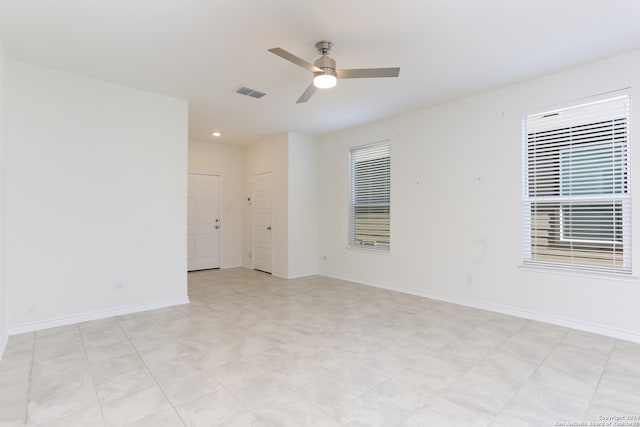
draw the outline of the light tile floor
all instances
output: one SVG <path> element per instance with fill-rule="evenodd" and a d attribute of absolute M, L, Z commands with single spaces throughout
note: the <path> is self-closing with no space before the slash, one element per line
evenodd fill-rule
<path fill-rule="evenodd" d="M 562 422 L 599 421 L 599 417 L 632 415 L 640 426 L 640 345 L 560 327 L 317 276 L 287 281 L 249 270 L 233 269 L 189 273 L 189 292 L 191 304 L 50 329 L 11 337 L 0 366 L 0 420 L 2 425 L 91 426 L 243 426 L 351 426 L 493 426 L 555 426 Z"/>

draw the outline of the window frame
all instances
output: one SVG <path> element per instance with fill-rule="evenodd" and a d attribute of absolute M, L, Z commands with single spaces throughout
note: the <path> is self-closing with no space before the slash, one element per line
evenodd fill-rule
<path fill-rule="evenodd" d="M 614 276 L 631 277 L 632 268 L 631 163 L 631 119 L 631 94 L 629 89 L 617 91 L 578 100 L 524 114 L 522 124 L 522 204 L 523 260 L 521 268 L 532 271 L 539 270 L 565 271 L 570 274 L 576 273 L 603 274 Z M 554 145 L 544 147 L 544 132 L 561 134 L 564 129 L 571 132 L 583 126 L 596 128 L 600 122 L 610 122 L 612 126 L 610 148 L 613 160 L 603 166 L 611 168 L 609 173 L 613 176 L 610 190 L 603 184 L 601 192 L 591 193 L 595 180 L 586 179 L 586 190 L 572 189 L 565 195 L 562 181 L 565 177 L 561 157 L 562 143 L 568 143 L 573 150 L 581 150 L 581 142 L 572 135 Z M 596 205 L 611 203 L 611 225 L 614 241 L 566 238 L 565 206 Z M 558 193 L 554 196 L 544 175 L 550 170 L 540 169 L 536 162 L 548 162 L 548 149 L 558 150 L 557 183 Z M 569 120 L 562 119 L 549 127 L 539 122 L 528 129 L 528 120 L 557 116 L 566 110 Z M 587 224 L 584 233 L 597 233 L 597 226 L 589 226 L 589 210 L 584 218 L 576 218 L 577 223 Z M 555 221 L 555 227 L 549 230 L 546 239 L 541 238 L 540 230 L 544 232 L 547 227 L 538 225 L 539 220 Z M 616 99 L 624 105 L 623 114 L 617 113 Z M 594 104 L 602 103 L 604 108 L 597 110 L 597 115 L 592 115 Z M 581 169 L 578 173 L 581 180 L 590 176 Z M 618 226 L 622 231 L 621 243 L 616 237 Z M 607 243 L 611 246 L 610 255 L 604 258 L 598 258 L 608 252 Z M 624 158 L 617 164 L 618 149 Z M 617 126 L 621 122 L 624 133 L 618 133 Z M 566 243 L 568 247 L 557 246 L 559 242 Z M 596 142 L 592 148 L 601 149 Z M 593 213 L 594 218 L 598 216 L 597 209 Z M 559 209 L 554 214 L 554 205 Z M 542 137 L 542 143 L 535 140 Z M 586 144 L 584 149 L 592 149 Z M 548 239 L 549 243 L 540 243 Z M 537 150 L 543 150 L 541 155 Z"/>
<path fill-rule="evenodd" d="M 391 169 L 392 148 L 390 139 L 386 139 L 370 143 L 350 147 L 349 152 L 349 177 L 348 224 L 347 247 L 353 250 L 381 253 L 390 253 L 391 249 Z M 383 157 L 389 157 L 388 169 L 387 173 L 388 179 L 388 202 L 380 204 L 373 204 L 355 203 L 356 194 L 355 171 L 355 164 L 354 153 L 369 149 L 384 148 L 388 151 L 388 155 Z M 354 210 L 357 206 L 388 206 L 388 244 L 370 244 L 358 243 L 356 239 L 356 214 Z"/>

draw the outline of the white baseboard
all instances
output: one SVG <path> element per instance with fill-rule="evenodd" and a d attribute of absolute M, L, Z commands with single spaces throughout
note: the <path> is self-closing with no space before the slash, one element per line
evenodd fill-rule
<path fill-rule="evenodd" d="M 327 273 L 321 273 L 321 275 L 341 280 L 345 280 L 366 285 L 432 299 L 499 313 L 527 319 L 534 320 L 583 331 L 608 336 L 614 338 L 633 342 L 640 343 L 640 333 L 634 331 L 624 330 L 577 320 L 536 312 L 501 305 L 472 299 L 464 298 L 412 288 L 399 286 L 390 285 L 386 283 L 345 277 L 338 275 Z"/>
<path fill-rule="evenodd" d="M 319 274 L 316 272 L 310 273 L 306 272 L 308 273 L 293 273 L 288 276 L 288 279 L 296 279 L 313 276 Z"/>
<path fill-rule="evenodd" d="M 101 310 L 75 315 L 56 318 L 42 321 L 30 322 L 9 326 L 8 331 L 8 335 L 13 335 L 67 325 L 88 321 L 100 319 L 133 313 L 152 310 L 171 306 L 189 304 L 189 299 L 186 295 L 185 297 L 165 299 L 147 303 L 119 307 L 111 309 Z"/>
<path fill-rule="evenodd" d="M 310 273 L 290 274 L 287 275 L 283 274 L 274 272 L 273 274 L 272 272 L 272 276 L 284 279 L 292 280 L 311 276 L 318 274 L 319 273 Z"/>
<path fill-rule="evenodd" d="M 232 265 L 223 265 L 219 268 L 222 269 L 228 269 L 237 268 L 241 268 L 244 266 L 241 264 L 234 264 Z"/>

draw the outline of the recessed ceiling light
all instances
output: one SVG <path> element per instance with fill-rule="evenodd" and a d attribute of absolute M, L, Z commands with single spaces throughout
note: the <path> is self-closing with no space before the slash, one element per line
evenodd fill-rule
<path fill-rule="evenodd" d="M 221 135 L 221 133 L 216 131 L 217 132 L 213 132 L 212 135 L 215 137 L 220 137 Z"/>

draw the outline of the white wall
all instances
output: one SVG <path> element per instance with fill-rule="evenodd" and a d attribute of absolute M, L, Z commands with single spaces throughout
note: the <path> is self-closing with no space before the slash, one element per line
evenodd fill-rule
<path fill-rule="evenodd" d="M 221 182 L 221 268 L 227 268 L 238 267 L 242 265 L 243 208 L 244 204 L 243 170 L 244 164 L 243 151 L 241 147 L 210 142 L 190 140 L 189 145 L 189 173 L 219 175 Z"/>
<path fill-rule="evenodd" d="M 640 272 L 640 199 L 634 198 L 633 264 L 635 277 L 624 282 L 607 277 L 590 277 L 519 270 L 522 259 L 521 183 L 522 171 L 522 115 L 542 107 L 629 87 L 640 87 L 640 50 L 633 53 L 592 64 L 362 127 L 321 137 L 319 148 L 320 166 L 319 251 L 328 258 L 320 263 L 320 273 L 337 277 L 543 320 L 629 339 L 640 341 L 640 284 L 637 277 Z M 348 224 L 348 150 L 352 146 L 392 138 L 392 254 L 375 254 L 346 249 Z M 640 187 L 640 154 L 634 150 L 632 168 L 633 186 Z M 640 127 L 634 126 L 632 139 L 640 140 Z M 635 109 L 632 121 L 640 124 L 640 113 Z"/>
<path fill-rule="evenodd" d="M 243 250 L 243 267 L 253 268 L 252 254 L 253 248 L 253 222 L 251 206 L 247 202 L 247 198 L 252 196 L 252 184 L 254 175 L 267 172 L 273 172 L 273 190 L 272 194 L 273 200 L 272 221 L 273 255 L 273 274 L 280 277 L 288 277 L 289 268 L 288 263 L 288 133 L 282 133 L 244 147 L 244 193 Z"/>
<path fill-rule="evenodd" d="M 289 236 L 288 249 L 289 253 L 288 278 L 301 277 L 318 273 L 318 241 L 317 237 L 318 225 L 318 206 L 317 143 L 315 138 L 295 133 L 289 133 L 288 160 L 288 218 Z"/>
<path fill-rule="evenodd" d="M 0 37 L 0 359 L 7 343 L 6 302 L 6 258 L 5 247 L 6 243 L 5 228 L 5 146 L 4 103 L 4 78 L 5 58 L 2 39 Z"/>
<path fill-rule="evenodd" d="M 19 62 L 8 60 L 6 69 L 7 219 L 7 294 L 9 333 L 14 333 L 130 311 L 186 302 L 187 105 L 186 101 L 161 96 Z M 124 282 L 124 291 L 116 291 L 116 281 Z"/>

